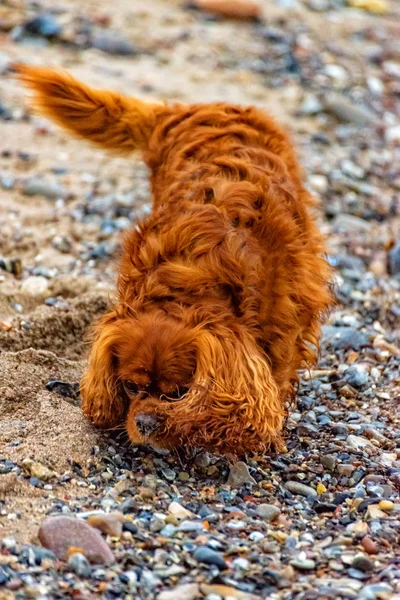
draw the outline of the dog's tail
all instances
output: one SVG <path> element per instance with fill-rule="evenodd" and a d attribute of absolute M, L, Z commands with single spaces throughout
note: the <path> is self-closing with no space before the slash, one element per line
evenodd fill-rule
<path fill-rule="evenodd" d="M 155 123 L 155 114 L 162 106 L 148 103 L 116 93 L 110 91 L 93 89 L 73 78 L 70 74 L 43 67 L 30 66 L 13 63 L 12 67 L 18 78 L 26 85 L 34 91 L 33 107 L 41 113 L 76 135 L 89 140 L 102 147 L 127 153 L 137 149 L 145 150 Z"/>

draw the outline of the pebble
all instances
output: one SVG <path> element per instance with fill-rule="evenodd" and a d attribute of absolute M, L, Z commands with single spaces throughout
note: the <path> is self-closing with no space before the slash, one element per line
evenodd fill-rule
<path fill-rule="evenodd" d="M 139 53 L 138 49 L 133 43 L 114 32 L 106 31 L 98 31 L 92 36 L 91 43 L 92 47 L 97 49 L 105 53 L 117 56 L 133 56 Z"/>
<path fill-rule="evenodd" d="M 368 600 L 390 600 L 393 596 L 393 588 L 389 585 L 385 583 L 377 583 L 375 584 L 367 585 L 361 589 L 359 593 L 358 598 Z"/>
<path fill-rule="evenodd" d="M 385 512 L 389 512 L 389 513 L 393 511 L 395 506 L 393 502 L 389 500 L 381 500 L 378 505 L 379 509 Z"/>
<path fill-rule="evenodd" d="M 232 598 L 236 600 L 261 600 L 259 597 L 236 588 L 230 586 L 218 584 L 211 584 L 201 583 L 200 586 L 200 590 L 204 596 L 215 594 L 217 596 L 226 600 L 231 600 Z"/>
<path fill-rule="evenodd" d="M 373 570 L 373 564 L 365 555 L 361 554 L 360 554 L 356 556 L 355 557 L 351 563 L 353 568 L 366 573 Z"/>
<path fill-rule="evenodd" d="M 352 327 L 324 326 L 323 329 L 323 339 L 335 350 L 355 350 L 357 351 L 368 345 L 368 337 L 363 333 Z"/>
<path fill-rule="evenodd" d="M 22 189 L 22 193 L 28 196 L 33 196 L 40 195 L 52 200 L 62 198 L 60 199 L 65 199 L 67 195 L 65 191 L 57 185 L 48 183 L 39 179 L 29 179 L 24 182 Z"/>
<path fill-rule="evenodd" d="M 59 36 L 62 30 L 61 25 L 57 21 L 54 15 L 50 13 L 45 12 L 41 14 L 28 21 L 24 25 L 24 30 L 29 33 L 47 38 L 53 38 Z"/>
<path fill-rule="evenodd" d="M 84 577 L 88 577 L 90 573 L 90 564 L 87 559 L 82 553 L 78 552 L 74 552 L 69 556 L 68 560 L 68 564 L 73 571 L 78 575 Z"/>
<path fill-rule="evenodd" d="M 316 498 L 317 494 L 316 490 L 302 483 L 295 481 L 288 481 L 283 485 L 287 490 L 294 494 L 312 498 Z"/>
<path fill-rule="evenodd" d="M 366 536 L 362 539 L 361 544 L 367 553 L 371 555 L 372 554 L 377 554 L 378 552 L 378 548 L 377 544 L 373 541 L 371 537 L 367 536 Z"/>
<path fill-rule="evenodd" d="M 21 292 L 28 295 L 33 296 L 43 296 L 47 294 L 49 285 L 48 281 L 45 277 L 41 276 L 36 276 L 32 275 L 27 277 L 21 284 Z"/>
<path fill-rule="evenodd" d="M 290 561 L 290 564 L 297 569 L 300 570 L 310 571 L 315 569 L 316 565 L 315 561 L 312 559 L 308 559 L 304 558 L 306 559 L 294 559 Z"/>
<path fill-rule="evenodd" d="M 177 502 L 172 502 L 168 507 L 168 512 L 179 519 L 190 519 L 194 517 L 195 515 L 190 511 L 185 508 L 180 504 Z"/>
<path fill-rule="evenodd" d="M 21 275 L 22 271 L 22 263 L 21 259 L 17 258 L 0 258 L 0 269 L 18 276 Z"/>
<path fill-rule="evenodd" d="M 256 483 L 255 479 L 251 476 L 247 465 L 243 462 L 239 461 L 231 468 L 229 474 L 227 484 L 233 487 L 239 487 L 245 484 L 255 485 Z"/>
<path fill-rule="evenodd" d="M 115 511 L 115 512 L 93 515 L 88 517 L 87 522 L 90 526 L 100 530 L 103 534 L 118 538 L 121 536 L 123 523 L 125 519 L 122 512 Z"/>
<path fill-rule="evenodd" d="M 52 392 L 58 393 L 60 395 L 66 398 L 78 399 L 79 394 L 79 383 L 70 383 L 59 380 L 50 380 L 46 385 L 46 389 Z"/>
<path fill-rule="evenodd" d="M 388 265 L 389 271 L 391 275 L 398 275 L 400 272 L 400 241 L 398 241 L 388 253 Z M 400 125 L 399 127 L 399 140 L 400 138 Z"/>
<path fill-rule="evenodd" d="M 38 535 L 42 545 L 51 550 L 60 560 L 67 560 L 70 547 L 80 548 L 89 562 L 95 564 L 109 564 L 114 562 L 114 556 L 110 549 L 101 536 L 100 533 L 83 521 L 70 516 L 59 516 L 57 517 L 50 517 L 45 520 L 40 527 Z"/>
<path fill-rule="evenodd" d="M 195 8 L 210 13 L 229 18 L 242 19 L 257 19 L 261 17 L 261 8 L 260 3 L 253 0 L 192 0 L 186 7 Z"/>
<path fill-rule="evenodd" d="M 343 378 L 348 384 L 357 389 L 361 388 L 368 383 L 368 374 L 366 370 L 362 367 L 358 365 L 354 365 L 345 370 L 344 375 L 343 373 Z"/>
<path fill-rule="evenodd" d="M 48 481 L 55 476 L 55 473 L 44 465 L 40 463 L 27 458 L 23 460 L 22 464 L 22 468 L 25 473 L 42 481 Z"/>
<path fill-rule="evenodd" d="M 260 504 L 256 510 L 256 514 L 264 520 L 268 522 L 273 521 L 278 518 L 281 513 L 281 510 L 277 506 L 268 504 Z"/>
<path fill-rule="evenodd" d="M 157 596 L 157 600 L 193 600 L 197 599 L 200 595 L 200 589 L 198 583 L 191 583 L 187 584 L 179 585 L 170 590 L 163 591 Z"/>
<path fill-rule="evenodd" d="M 299 113 L 302 115 L 315 115 L 319 113 L 323 110 L 323 106 L 317 96 L 313 94 L 306 94 L 299 108 Z M 317 190 L 323 192 L 327 190 L 327 185 L 328 183 L 326 178 L 322 176 L 317 177 L 323 177 L 324 181 L 322 190 Z M 315 187 L 313 179 L 312 181 L 314 187 Z"/>
<path fill-rule="evenodd" d="M 355 469 L 354 465 L 348 464 L 340 464 L 337 466 L 337 470 L 339 474 L 345 477 L 351 477 Z"/>
<path fill-rule="evenodd" d="M 176 472 L 173 470 L 169 468 L 163 468 L 161 471 L 162 475 L 164 476 L 166 480 L 171 482 L 175 480 L 176 478 Z"/>
<path fill-rule="evenodd" d="M 197 562 L 202 563 L 209 565 L 213 565 L 217 566 L 220 570 L 224 570 L 228 567 L 222 555 L 214 550 L 206 546 L 203 546 L 196 549 L 193 555 Z"/>
<path fill-rule="evenodd" d="M 387 513 L 380 509 L 378 505 L 374 504 L 368 506 L 367 512 L 367 516 L 372 519 L 376 519 L 385 518 L 387 517 Z"/>
<path fill-rule="evenodd" d="M 333 115 L 342 122 L 347 123 L 353 123 L 360 126 L 363 125 L 367 125 L 376 122 L 376 117 L 372 112 L 365 108 L 358 106 L 349 98 L 335 94 L 329 94 L 324 97 L 322 101 L 325 111 Z"/>
<path fill-rule="evenodd" d="M 321 464 L 328 469 L 332 471 L 334 470 L 336 466 L 337 460 L 333 455 L 325 455 L 320 458 Z"/>
<path fill-rule="evenodd" d="M 368 439 L 361 436 L 351 435 L 350 434 L 346 439 L 346 443 L 347 447 L 357 450 L 361 450 L 367 447 L 373 447 L 372 443 Z"/>

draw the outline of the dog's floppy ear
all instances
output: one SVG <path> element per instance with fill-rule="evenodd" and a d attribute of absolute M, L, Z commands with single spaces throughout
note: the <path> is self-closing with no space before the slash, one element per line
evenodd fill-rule
<path fill-rule="evenodd" d="M 239 455 L 251 448 L 256 452 L 265 450 L 272 445 L 278 450 L 283 449 L 282 432 L 285 410 L 278 388 L 273 378 L 270 366 L 252 338 L 239 330 L 235 333 L 228 329 L 216 333 L 206 329 L 201 329 L 197 337 L 198 352 L 195 384 L 192 392 L 182 407 L 182 411 L 189 410 L 194 413 L 192 428 L 187 434 L 192 437 L 192 441 L 201 445 L 211 443 L 213 447 Z M 174 424 L 185 434 L 185 413 L 180 414 L 180 406 L 178 402 L 174 411 Z"/>
<path fill-rule="evenodd" d="M 155 109 L 160 108 L 157 104 L 152 104 L 111 91 L 93 89 L 73 78 L 70 74 L 43 67 L 38 67 L 19 64 L 13 64 L 12 68 L 16 75 L 25 85 L 33 90 L 34 94 L 33 106 L 41 113 L 76 135 L 89 140 L 105 148 L 116 150 L 120 153 L 131 152 L 136 149 L 145 149 L 154 126 Z"/>
<path fill-rule="evenodd" d="M 123 421 L 126 409 L 125 402 L 119 393 L 116 369 L 116 358 L 114 353 L 117 345 L 120 340 L 120 333 L 117 313 L 111 312 L 102 318 L 95 329 L 95 337 L 90 356 L 88 369 L 81 382 L 82 410 L 95 425 L 108 428 L 117 425 Z"/>

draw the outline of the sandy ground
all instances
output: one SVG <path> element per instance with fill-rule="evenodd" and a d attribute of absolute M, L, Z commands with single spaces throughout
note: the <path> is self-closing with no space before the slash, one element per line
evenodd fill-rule
<path fill-rule="evenodd" d="M 54 394 L 44 387 L 51 378 L 77 384 L 82 374 L 87 350 L 86 334 L 93 319 L 105 310 L 115 282 L 115 269 L 120 223 L 110 233 L 103 221 L 136 217 L 148 210 L 150 201 L 145 168 L 137 156 L 129 160 L 109 156 L 69 137 L 52 124 L 31 114 L 25 92 L 5 70 L 8 59 L 63 67 L 94 86 L 110 88 L 143 98 L 190 102 L 221 100 L 243 104 L 255 104 L 274 114 L 293 133 L 312 189 L 321 199 L 321 226 L 328 235 L 331 255 L 349 254 L 364 262 L 369 274 L 383 279 L 376 294 L 376 332 L 394 346 L 399 342 L 398 286 L 391 283 L 386 268 L 387 252 L 399 236 L 398 198 L 400 181 L 394 165 L 399 156 L 395 147 L 382 148 L 382 131 L 395 127 L 399 117 L 394 83 L 400 72 L 383 76 L 385 92 L 370 101 L 380 127 L 371 129 L 369 149 L 336 135 L 340 123 L 325 111 L 298 114 L 307 93 L 307 85 L 281 68 L 273 73 L 273 61 L 277 60 L 260 29 L 281 28 L 297 38 L 298 56 L 311 57 L 306 79 L 326 91 L 352 90 L 360 99 L 369 82 L 382 78 L 382 61 L 368 60 L 384 38 L 395 46 L 399 30 L 393 11 L 381 17 L 347 9 L 314 11 L 301 2 L 263 3 L 264 21 L 257 31 L 252 23 L 205 19 L 201 14 L 182 9 L 182 3 L 174 0 L 114 0 L 112 5 L 98 0 L 83 2 L 46 0 L 40 3 L 42 10 L 53 9 L 63 27 L 63 40 L 46 41 L 43 37 L 14 39 L 8 28 L 25 23 L 36 11 L 26 3 L 15 0 L 0 4 L 0 104 L 11 110 L 11 119 L 0 121 L 0 257 L 22 261 L 21 275 L 0 270 L 0 459 L 14 462 L 14 469 L 0 471 L 0 537 L 13 536 L 19 541 L 34 541 L 39 523 L 56 499 L 83 505 L 89 493 L 83 478 L 97 447 L 106 448 L 110 441 L 95 431 L 82 416 L 77 401 Z M 84 22 L 93 27 L 103 24 L 136 45 L 139 53 L 131 56 L 114 56 L 94 48 L 78 49 L 70 42 L 78 39 L 77 24 Z M 389 358 L 393 374 L 381 385 L 392 416 L 398 414 L 399 375 L 395 373 L 396 350 L 370 360 L 369 368 L 382 369 Z M 368 172 L 368 177 L 355 175 L 356 183 L 366 182 L 380 189 L 380 195 L 339 186 L 334 176 L 346 160 Z M 31 458 L 52 470 L 58 478 L 40 487 L 32 485 L 22 461 Z M 59 186 L 53 198 L 23 193 L 30 178 L 40 178 L 48 188 Z M 341 213 L 352 214 L 357 221 L 335 229 L 331 219 Z M 335 318 L 358 319 L 354 305 L 339 306 Z M 321 70 L 321 64 L 340 64 L 330 77 Z M 99 197 L 106 208 L 87 210 Z M 398 46 L 385 61 L 398 61 Z M 256 67 L 263 56 L 271 70 Z M 320 134 L 330 136 L 328 143 L 317 143 Z M 77 479 L 74 474 L 75 462 L 83 469 Z M 102 256 L 95 253 L 99 245 L 106 249 Z M 33 276 L 33 291 L 25 282 Z"/>

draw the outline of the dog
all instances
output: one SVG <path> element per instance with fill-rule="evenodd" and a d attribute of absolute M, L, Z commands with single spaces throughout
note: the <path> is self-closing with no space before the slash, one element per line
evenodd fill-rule
<path fill-rule="evenodd" d="M 283 429 L 288 410 L 296 395 L 300 369 L 315 364 L 318 356 L 321 320 L 331 305 L 331 269 L 325 257 L 324 241 L 312 215 L 314 200 L 303 185 L 303 178 L 289 136 L 262 110 L 252 107 L 243 108 L 223 103 L 184 105 L 152 104 L 114 92 L 94 90 L 65 73 L 42 67 L 13 65 L 19 79 L 33 91 L 35 109 L 74 134 L 121 155 L 140 150 L 150 170 L 154 203 L 152 215 L 126 233 L 119 265 L 118 299 L 96 326 L 88 367 L 81 384 L 82 409 L 95 425 L 110 429 L 124 424 L 132 443 L 170 449 L 202 447 L 221 454 L 238 455 L 284 449 Z"/>

